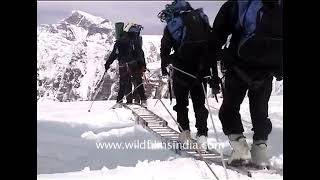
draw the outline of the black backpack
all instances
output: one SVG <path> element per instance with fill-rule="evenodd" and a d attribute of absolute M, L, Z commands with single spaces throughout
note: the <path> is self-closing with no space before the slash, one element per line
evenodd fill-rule
<path fill-rule="evenodd" d="M 142 49 L 142 37 L 140 36 L 136 36 L 129 38 L 128 43 L 128 58 L 127 56 L 128 61 L 127 62 L 131 71 L 134 72 L 139 72 L 143 71 L 146 67 L 146 61 L 145 63 L 144 53 Z"/>
<path fill-rule="evenodd" d="M 244 42 L 239 44 L 238 51 L 238 56 L 245 62 L 251 66 L 261 67 L 278 71 L 282 71 L 283 59 L 283 29 L 282 6 L 282 2 L 263 2 L 262 8 L 258 10 L 257 14 L 256 23 L 256 27 L 253 35 Z"/>
<path fill-rule="evenodd" d="M 166 22 L 166 28 L 174 41 L 173 47 L 175 52 L 171 57 L 173 65 L 184 70 L 192 74 L 197 74 L 205 70 L 209 69 L 207 61 L 208 47 L 209 36 L 211 29 L 209 22 L 208 16 L 204 13 L 202 8 L 194 9 L 191 7 L 189 3 L 184 0 L 176 0 L 172 3 L 166 5 L 166 8 L 159 13 L 158 16 L 162 22 Z"/>
<path fill-rule="evenodd" d="M 178 16 L 174 17 L 172 21 L 168 22 L 167 27 L 170 33 L 175 41 L 175 60 L 173 63 L 174 65 L 183 69 L 188 72 L 193 74 L 197 74 L 200 72 L 207 71 L 208 67 L 208 41 L 211 28 L 210 27 L 207 17 L 203 12 L 202 9 L 195 9 L 197 10 L 182 11 Z"/>
<path fill-rule="evenodd" d="M 195 9 L 197 10 L 192 10 L 184 12 L 181 13 L 180 16 L 182 20 L 183 27 L 182 28 L 182 35 L 178 50 L 178 51 L 181 55 L 187 57 L 189 54 L 193 47 L 197 49 L 198 45 L 199 46 L 205 47 L 208 43 L 209 35 L 211 29 L 206 15 L 203 13 L 202 9 Z"/>

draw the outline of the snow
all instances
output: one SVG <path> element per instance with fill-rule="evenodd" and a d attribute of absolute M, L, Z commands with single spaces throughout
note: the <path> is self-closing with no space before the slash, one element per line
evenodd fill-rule
<path fill-rule="evenodd" d="M 70 28 L 70 29 L 74 35 L 76 39 L 76 40 L 81 42 L 86 40 L 87 35 L 88 31 L 87 31 L 82 28 L 71 24 L 70 26 L 69 24 Z"/>
<path fill-rule="evenodd" d="M 194 160 L 190 158 L 181 158 L 179 159 L 175 159 L 162 162 L 158 161 L 153 161 L 149 162 L 145 161 L 139 161 L 135 167 L 127 167 L 119 166 L 115 169 L 102 168 L 101 170 L 97 171 L 90 171 L 87 167 L 80 172 L 75 172 L 64 174 L 56 174 L 55 176 L 49 175 L 39 175 L 38 179 L 48 180 L 55 179 L 67 179 L 65 180 L 78 179 L 80 180 L 85 179 L 98 180 L 107 178 L 114 179 L 128 179 L 128 177 L 135 179 L 143 180 L 158 179 L 179 179 L 183 180 L 188 179 L 215 179 L 215 178 L 203 162 Z M 230 180 L 231 179 L 248 179 L 250 178 L 240 175 L 235 172 L 228 170 Z M 217 175 L 220 179 L 224 179 L 223 167 L 219 166 L 214 166 Z M 255 180 L 265 179 L 274 179 L 279 178 L 277 175 L 271 175 L 267 178 L 263 175 L 260 175 L 260 177 L 254 177 Z"/>
<path fill-rule="evenodd" d="M 159 62 L 160 60 L 160 48 L 161 40 L 162 36 L 160 35 L 142 35 L 143 42 L 143 46 L 142 48 L 144 52 L 146 60 L 146 62 L 151 63 L 155 62 Z"/>
<path fill-rule="evenodd" d="M 103 102 L 94 102 L 91 112 L 88 112 L 91 103 L 85 102 L 77 102 L 71 103 L 64 102 L 64 103 L 48 101 L 39 102 L 37 107 L 38 112 L 37 117 L 38 121 L 44 121 L 59 122 L 68 124 L 72 126 L 85 125 L 91 128 L 97 128 L 110 127 L 122 125 L 133 125 L 134 123 L 132 120 L 133 116 L 130 110 L 122 108 L 108 110 L 108 106 L 103 106 Z M 84 111 L 79 111 L 78 109 L 82 109 Z"/>
<path fill-rule="evenodd" d="M 137 130 L 142 131 L 146 131 L 146 130 L 139 126 L 133 126 L 135 127 L 130 127 L 115 129 L 110 130 L 110 131 L 98 133 L 96 135 L 94 132 L 90 131 L 86 132 L 81 135 L 82 138 L 89 140 L 95 140 L 100 141 L 105 138 L 110 136 L 114 136 L 119 137 L 123 136 L 128 133 L 132 133 L 136 131 Z"/>
<path fill-rule="evenodd" d="M 270 162 L 271 166 L 276 168 L 277 169 L 282 169 L 283 163 L 283 154 L 279 155 L 278 157 L 274 156 L 271 158 L 270 157 Z"/>
<path fill-rule="evenodd" d="M 161 62 L 154 62 L 150 63 L 147 63 L 146 67 L 147 65 L 147 69 L 151 70 L 155 70 L 160 69 L 161 65 Z"/>
<path fill-rule="evenodd" d="M 77 13 L 78 13 L 83 16 L 87 18 L 87 19 L 91 21 L 95 24 L 98 24 L 102 22 L 103 20 L 104 22 L 104 19 L 100 17 L 94 16 L 90 14 L 83 11 L 77 10 L 72 10 L 72 14 Z"/>
<path fill-rule="evenodd" d="M 71 102 L 61 102 L 43 101 L 38 103 L 38 141 L 37 145 L 38 167 L 38 174 L 37 178 L 40 180 L 49 180 L 57 179 L 62 180 L 79 179 L 77 180 L 87 179 L 98 180 L 107 178 L 114 179 L 126 179 L 129 177 L 137 179 L 214 179 L 214 177 L 206 166 L 204 162 L 187 157 L 178 155 L 167 149 L 97 149 L 97 143 L 102 142 L 127 142 L 129 143 L 138 141 L 151 140 L 154 145 L 159 144 L 160 140 L 140 126 L 135 124 L 132 113 L 128 109 L 120 108 L 111 110 L 110 108 L 116 101 L 98 101 L 94 102 L 90 112 L 87 112 L 91 104 L 91 101 Z M 274 126 L 268 142 L 270 161 L 273 167 L 282 171 L 283 157 L 282 141 L 283 133 L 282 118 L 283 120 L 282 96 L 271 96 L 269 109 L 270 117 Z M 218 108 L 220 107 L 222 99 L 219 99 L 220 103 L 216 103 L 214 99 L 210 98 L 209 100 L 211 112 L 219 135 L 220 141 L 224 144 L 226 153 L 230 152 L 230 148 L 227 139 L 222 132 L 221 125 L 217 116 Z M 156 105 L 156 100 L 148 99 L 148 108 L 168 121 L 169 126 L 177 130 L 177 126 L 159 101 Z M 241 114 L 244 122 L 245 134 L 250 143 L 252 143 L 252 136 L 250 119 L 250 115 L 248 109 L 248 99 L 246 98 L 241 108 Z M 260 172 L 253 174 L 253 179 L 283 179 L 283 176 L 276 174 L 268 174 Z M 194 114 L 190 100 L 189 111 L 190 124 L 192 136 L 196 134 Z M 225 179 L 223 167 L 211 163 L 211 167 L 220 179 Z M 208 143 L 216 142 L 212 125 L 210 118 L 208 118 L 208 124 L 209 132 Z M 234 171 L 228 170 L 229 179 L 251 179 Z M 162 99 L 172 114 L 176 117 L 176 113 L 171 109 L 175 102 L 170 105 L 169 99 Z"/>

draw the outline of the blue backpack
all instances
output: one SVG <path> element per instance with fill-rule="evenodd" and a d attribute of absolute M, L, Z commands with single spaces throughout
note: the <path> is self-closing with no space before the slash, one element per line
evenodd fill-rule
<path fill-rule="evenodd" d="M 263 0 L 250 0 L 244 1 L 238 0 L 236 3 L 237 7 L 235 12 L 236 20 L 236 28 L 240 34 L 240 40 L 237 51 L 238 57 L 249 65 L 258 67 L 271 68 L 282 69 L 283 59 L 283 33 L 282 26 L 283 28 L 282 13 L 282 1 L 270 1 L 270 2 Z"/>
<path fill-rule="evenodd" d="M 167 4 L 165 10 L 161 11 L 158 15 L 161 21 L 167 23 L 167 28 L 170 33 L 175 41 L 177 47 L 180 49 L 186 44 L 203 43 L 207 43 L 210 31 L 210 27 L 209 23 L 208 16 L 204 13 L 202 8 L 196 9 L 192 9 L 190 5 L 184 0 L 176 0 L 171 4 Z"/>

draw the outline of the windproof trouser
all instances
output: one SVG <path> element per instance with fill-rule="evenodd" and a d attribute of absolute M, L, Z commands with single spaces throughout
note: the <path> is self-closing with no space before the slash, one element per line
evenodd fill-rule
<path fill-rule="evenodd" d="M 143 84 L 142 73 L 133 73 L 132 79 L 133 85 L 134 83 L 134 88 L 138 87 L 135 91 L 134 95 L 137 101 L 139 102 L 141 100 L 145 100 L 147 99 L 145 93 L 144 85 Z"/>
<path fill-rule="evenodd" d="M 176 104 L 173 108 L 177 113 L 177 120 L 183 130 L 190 130 L 189 123 L 188 114 L 188 110 L 187 106 L 189 105 L 189 93 L 192 100 L 194 112 L 195 112 L 196 123 L 195 125 L 198 131 L 197 134 L 199 135 L 203 135 L 207 136 L 208 129 L 207 127 L 207 123 L 208 111 L 205 106 L 205 96 L 203 91 L 201 82 L 192 78 L 186 77 L 181 78 L 181 75 L 177 74 L 173 76 L 173 89 L 176 99 Z"/>
<path fill-rule="evenodd" d="M 232 71 L 227 71 L 225 78 L 225 85 L 223 101 L 219 113 L 219 117 L 223 127 L 223 131 L 226 135 L 233 134 L 240 134 L 244 132 L 240 112 L 240 107 L 247 93 L 248 93 L 250 113 L 253 127 L 252 129 L 254 133 L 253 138 L 255 140 L 267 140 L 268 136 L 271 132 L 272 128 L 272 124 L 268 116 L 268 104 L 269 100 L 272 90 L 272 83 L 273 77 L 268 76 L 258 87 L 254 88 L 249 88 L 247 83 L 240 78 Z"/>
<path fill-rule="evenodd" d="M 133 95 L 128 93 L 130 93 L 131 92 L 132 88 L 131 77 L 129 72 L 128 72 L 126 67 L 119 66 L 119 70 L 120 78 L 119 83 L 120 85 L 117 98 L 117 102 L 122 102 L 121 100 L 123 99 L 124 95 L 125 95 L 129 94 L 126 99 L 128 103 L 129 102 L 132 102 Z"/>

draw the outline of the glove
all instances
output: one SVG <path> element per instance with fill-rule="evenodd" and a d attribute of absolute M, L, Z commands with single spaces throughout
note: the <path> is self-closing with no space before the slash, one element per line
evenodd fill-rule
<path fill-rule="evenodd" d="M 223 49 L 220 51 L 219 51 L 217 56 L 220 58 L 223 63 L 225 68 L 227 68 L 234 64 L 235 62 L 235 56 L 234 58 L 233 54 L 230 49 L 225 49 L 227 48 Z"/>
<path fill-rule="evenodd" d="M 177 55 L 176 54 L 172 54 L 170 55 L 165 58 L 161 59 L 161 65 L 162 75 L 164 76 L 169 75 L 169 74 L 166 68 L 169 64 L 171 64 L 177 59 Z"/>
<path fill-rule="evenodd" d="M 146 72 L 147 69 L 145 64 L 142 69 L 144 73 L 145 72 Z"/>
<path fill-rule="evenodd" d="M 105 71 L 108 71 L 109 67 L 109 65 L 105 64 Z"/>
<path fill-rule="evenodd" d="M 212 88 L 212 94 L 219 94 L 220 92 L 220 85 L 221 81 L 219 77 L 212 77 L 210 78 L 208 83 L 209 83 L 210 88 Z"/>
<path fill-rule="evenodd" d="M 280 81 L 283 80 L 283 76 L 279 75 L 275 75 L 276 81 Z"/>
<path fill-rule="evenodd" d="M 169 74 L 166 68 L 168 65 L 169 64 L 163 61 L 161 61 L 161 66 L 162 76 L 164 76 L 169 75 Z"/>
<path fill-rule="evenodd" d="M 211 87 L 212 89 L 212 94 L 219 94 L 220 92 L 220 88 L 219 84 L 215 84 Z"/>
<path fill-rule="evenodd" d="M 279 81 L 283 80 L 283 74 L 281 70 L 277 70 L 279 71 L 274 72 L 274 77 L 275 77 L 277 81 Z"/>
<path fill-rule="evenodd" d="M 166 76 L 170 74 L 168 72 L 166 68 L 166 67 L 161 66 L 163 67 L 161 67 L 162 75 L 162 76 Z"/>

